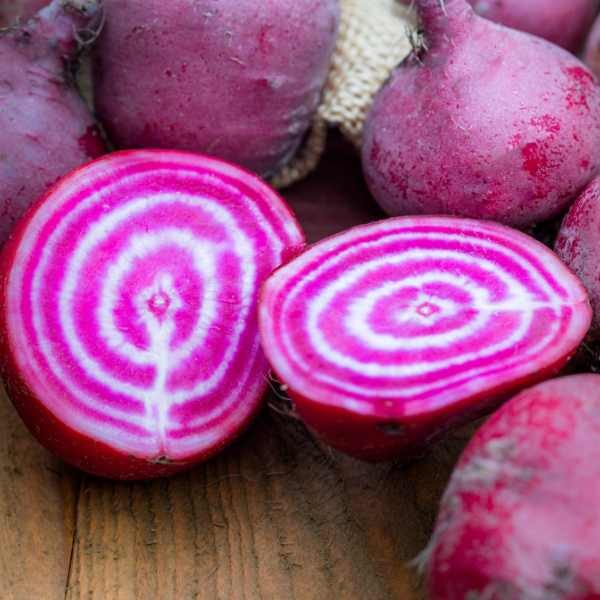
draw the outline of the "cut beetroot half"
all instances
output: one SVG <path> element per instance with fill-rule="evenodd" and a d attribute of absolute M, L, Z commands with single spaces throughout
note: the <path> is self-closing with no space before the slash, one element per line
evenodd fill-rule
<path fill-rule="evenodd" d="M 587 333 L 591 319 L 590 302 L 580 282 L 549 249 L 524 234 L 497 224 L 450 218 L 422 217 L 393 219 L 357 228 L 319 243 L 298 258 L 272 274 L 262 290 L 259 319 L 263 346 L 277 374 L 286 385 L 300 415 L 317 434 L 334 447 L 360 458 L 375 460 L 409 454 L 449 427 L 489 411 L 497 401 L 517 389 L 546 377 L 562 368 Z"/>
<path fill-rule="evenodd" d="M 302 249 L 304 238 L 292 214 L 278 195 L 256 177 L 225 163 L 197 155 L 163 151 L 132 151 L 113 154 L 81 168 L 61 181 L 27 216 L 3 252 L 0 323 L 3 345 L 3 372 L 9 394 L 28 426 L 44 445 L 70 463 L 93 473 L 116 478 L 143 478 L 172 473 L 215 453 L 240 432 L 257 410 L 267 382 L 268 365 L 259 344 L 256 309 L 259 287 L 273 269 Z"/>

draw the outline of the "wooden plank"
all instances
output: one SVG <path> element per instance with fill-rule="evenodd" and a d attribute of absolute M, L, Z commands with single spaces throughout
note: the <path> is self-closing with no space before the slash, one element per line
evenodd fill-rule
<path fill-rule="evenodd" d="M 41 599 L 48 600 L 63 599 L 67 580 L 73 537 L 73 530 L 79 475 L 69 470 L 37 444 L 19 419 L 3 391 L 0 396 L 0 595 L 3 600 L 18 600 Z"/>
<path fill-rule="evenodd" d="M 114 484 L 91 478 L 85 480 L 78 512 L 77 537 L 67 598 L 90 600 L 152 598 L 164 600 L 271 599 L 421 599 L 415 571 L 407 565 L 426 544 L 440 493 L 461 441 L 447 445 L 426 460 L 405 468 L 392 465 L 366 465 L 321 448 L 301 425 L 267 410 L 245 437 L 213 462 L 173 479 L 141 484 Z"/>

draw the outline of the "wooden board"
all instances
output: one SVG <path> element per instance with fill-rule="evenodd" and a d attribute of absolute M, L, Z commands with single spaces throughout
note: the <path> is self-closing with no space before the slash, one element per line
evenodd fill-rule
<path fill-rule="evenodd" d="M 275 395 L 247 433 L 218 458 L 186 474 L 167 480 L 136 484 L 113 483 L 74 472 L 42 450 L 21 425 L 6 397 L 0 397 L 0 599 L 5 600 L 192 600 L 327 599 L 360 600 L 416 600 L 423 597 L 418 575 L 408 563 L 425 547 L 448 474 L 467 436 L 456 434 L 425 459 L 407 466 L 396 464 L 367 465 L 322 448 L 295 418 L 278 413 Z M 312 240 L 381 216 L 363 185 L 359 162 L 352 149 L 336 140 L 330 147 L 328 160 L 315 175 L 286 194 Z"/>

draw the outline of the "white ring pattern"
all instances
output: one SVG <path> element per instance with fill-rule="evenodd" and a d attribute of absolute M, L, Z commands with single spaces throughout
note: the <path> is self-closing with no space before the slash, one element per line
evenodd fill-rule
<path fill-rule="evenodd" d="M 241 426 L 256 403 L 256 396 L 264 386 L 267 367 L 255 333 L 246 347 L 241 349 L 242 338 L 247 335 L 260 281 L 257 265 L 268 263 L 268 272 L 278 265 L 287 247 L 302 245 L 302 235 L 276 196 L 250 197 L 191 157 L 178 168 L 161 165 L 155 154 L 140 152 L 140 171 L 132 170 L 130 157 L 124 158 L 124 176 L 101 180 L 105 173 L 96 166 L 56 190 L 54 198 L 34 214 L 8 282 L 13 307 L 20 306 L 24 281 L 32 280 L 29 302 L 35 339 L 28 339 L 26 320 L 11 323 L 13 348 L 25 371 L 31 371 L 32 364 L 41 374 L 48 368 L 54 381 L 61 382 L 82 408 L 61 398 L 60 393 L 47 394 L 57 387 L 41 376 L 29 383 L 40 390 L 39 396 L 49 395 L 49 407 L 74 428 L 121 450 L 142 455 L 166 454 L 175 458 L 203 451 L 221 440 L 223 433 Z M 166 248 L 174 248 L 188 256 L 194 270 L 186 272 L 189 279 L 199 281 L 201 313 L 193 316 L 193 327 L 186 337 L 174 344 L 178 313 L 187 311 L 186 299 L 176 287 L 170 263 L 156 264 L 156 274 L 140 289 L 132 290 L 132 327 L 144 331 L 149 344 L 142 347 L 115 318 L 127 277 L 134 276 L 137 263 L 158 255 Z M 110 259 L 97 298 L 95 314 L 89 316 L 98 326 L 98 336 L 106 348 L 97 350 L 81 337 L 77 304 L 90 261 L 115 231 L 125 231 L 128 239 Z M 168 378 L 198 358 L 213 331 L 226 325 L 228 334 L 223 352 L 211 372 L 173 386 Z M 72 254 L 64 258 L 64 275 L 57 290 L 59 335 L 44 313 L 48 295 L 48 275 L 72 227 L 86 222 Z M 201 211 L 221 237 L 208 240 L 187 224 L 167 219 L 144 230 L 131 225 L 144 214 L 172 208 Z M 101 353 L 112 355 L 140 370 L 150 368 L 154 373 L 150 387 L 127 380 L 127 373 L 107 371 Z M 186 416 L 185 428 L 193 430 L 171 439 L 170 433 L 181 426 L 180 417 L 172 417 L 181 408 L 219 391 L 223 385 L 228 392 L 219 402 Z M 82 369 L 88 379 L 115 396 L 124 396 L 146 408 L 135 415 L 129 402 L 106 402 L 106 396 L 92 391 L 89 383 L 76 375 Z M 237 302 L 224 324 L 221 312 L 225 284 L 236 286 Z M 224 281 L 217 265 L 234 257 L 240 275 L 235 282 Z M 147 179 L 173 180 L 177 185 L 170 192 L 144 191 Z M 78 370 L 73 371 L 70 359 L 56 353 L 56 335 L 65 341 Z M 257 248 L 247 231 L 251 230 L 268 241 L 268 247 Z M 59 213 L 61 218 L 47 237 L 42 236 L 43 227 Z M 143 191 L 136 196 L 120 198 L 121 190 L 137 185 Z M 99 206 L 107 207 L 100 217 L 87 223 L 89 212 Z M 222 197 L 235 199 L 231 204 L 197 190 L 217 190 Z M 83 194 L 72 210 L 64 211 L 62 207 L 77 194 Z M 41 247 L 40 260 L 33 266 L 28 258 L 36 247 Z M 183 181 L 196 191 L 192 194 L 178 192 Z M 150 171 L 143 169 L 146 159 L 159 163 Z M 104 415 L 107 419 L 92 419 L 88 410 Z M 229 380 L 232 368 L 239 363 L 234 382 Z M 224 175 L 241 176 L 231 168 Z"/>
<path fill-rule="evenodd" d="M 461 220 L 461 233 L 448 232 L 450 220 L 424 218 L 421 230 L 415 229 L 415 220 L 399 218 L 340 235 L 317 246 L 274 275 L 267 284 L 261 312 L 261 326 L 267 352 L 279 375 L 294 390 L 312 399 L 321 396 L 357 412 L 370 414 L 381 399 L 401 400 L 407 414 L 426 401 L 431 408 L 445 403 L 459 386 L 466 395 L 492 387 L 494 374 L 503 370 L 515 372 L 547 353 L 558 360 L 562 342 L 569 344 L 587 319 L 587 308 L 577 315 L 574 307 L 588 303 L 580 285 L 550 252 L 519 234 L 500 227 L 490 236 L 490 226 Z M 434 295 L 430 290 L 441 285 L 461 299 Z M 393 310 L 395 297 L 405 299 L 392 319 L 386 312 Z M 569 291 L 555 275 L 557 271 L 573 285 Z M 506 330 L 497 327 L 501 321 Z"/>

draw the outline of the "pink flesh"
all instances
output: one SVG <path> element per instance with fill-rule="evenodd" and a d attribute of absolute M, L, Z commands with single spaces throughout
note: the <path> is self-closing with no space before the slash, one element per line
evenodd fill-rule
<path fill-rule="evenodd" d="M 410 59 L 400 66 L 376 99 L 366 125 L 363 149 L 363 164 L 370 190 L 388 214 L 447 214 L 498 221 L 518 227 L 526 227 L 560 214 L 594 176 L 600 166 L 600 89 L 590 71 L 571 54 L 538 38 L 502 27 L 476 16 L 464 0 L 446 0 L 444 13 L 437 0 L 417 0 L 424 25 L 427 48 L 418 59 Z"/>
<path fill-rule="evenodd" d="M 595 336 L 600 336 L 600 179 L 595 179 L 571 208 L 562 225 L 556 244 L 556 251 L 561 258 L 581 279 L 589 294 L 594 312 L 593 332 Z"/>
<path fill-rule="evenodd" d="M 580 283 L 549 249 L 521 233 L 490 223 L 455 219 L 422 217 L 394 219 L 360 227 L 318 244 L 296 260 L 277 271 L 264 286 L 260 309 L 260 324 L 264 348 L 276 371 L 294 394 L 319 404 L 339 407 L 358 414 L 388 418 L 423 415 L 524 378 L 561 361 L 576 349 L 589 327 L 591 315 L 588 299 Z"/>
<path fill-rule="evenodd" d="M 114 154 L 80 169 L 52 190 L 27 224 L 15 255 L 7 288 L 9 342 L 24 380 L 47 409 L 72 429 L 136 457 L 164 457 L 175 460 L 196 455 L 228 440 L 254 414 L 264 388 L 268 366 L 259 346 L 255 313 L 258 287 L 276 266 L 302 246 L 304 237 L 281 199 L 259 180 L 233 166 L 196 155 L 175 152 L 141 151 Z"/>
<path fill-rule="evenodd" d="M 430 549 L 428 580 L 430 597 L 439 600 L 463 600 L 470 597 L 491 600 L 598 600 L 600 596 L 600 521 L 598 517 L 600 492 L 600 376 L 582 375 L 550 381 L 524 392 L 506 404 L 475 435 L 457 466 L 446 492 Z"/>

